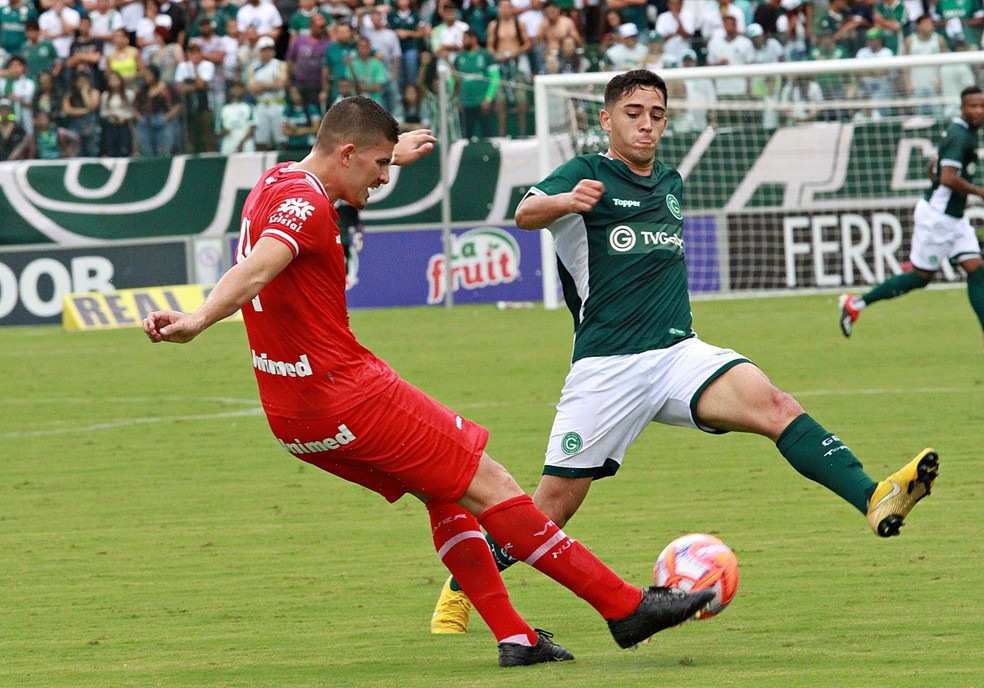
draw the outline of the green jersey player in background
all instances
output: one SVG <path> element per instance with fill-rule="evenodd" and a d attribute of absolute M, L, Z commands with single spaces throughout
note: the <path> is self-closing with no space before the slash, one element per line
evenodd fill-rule
<path fill-rule="evenodd" d="M 528 231 L 548 227 L 554 238 L 565 299 L 574 319 L 575 333 L 572 366 L 564 386 L 547 446 L 545 467 L 533 501 L 558 525 L 566 524 L 585 499 L 593 480 L 616 474 L 627 449 L 651 421 L 719 433 L 736 430 L 768 436 L 797 471 L 833 491 L 863 513 L 878 536 L 895 536 L 913 505 L 929 493 L 938 472 L 938 455 L 929 448 L 880 484 L 870 479 L 849 447 L 810 417 L 793 397 L 775 387 L 761 370 L 732 349 L 722 349 L 699 340 L 692 328 L 684 247 L 681 174 L 654 157 L 666 124 L 667 90 L 662 78 L 648 70 L 633 70 L 613 78 L 607 86 L 600 122 L 610 141 L 606 154 L 579 156 L 565 163 L 527 193 L 516 211 L 516 225 Z M 430 628 L 435 633 L 466 633 L 470 604 L 451 578 L 444 585 Z M 511 558 L 494 543 L 490 543 L 501 569 L 511 564 Z"/>
<path fill-rule="evenodd" d="M 892 276 L 861 296 L 846 294 L 840 298 L 840 327 L 845 337 L 849 337 L 862 309 L 880 300 L 890 299 L 927 286 L 945 260 L 962 267 L 967 275 L 967 286 L 970 303 L 984 330 L 984 273 L 979 242 L 972 226 L 964 216 L 968 195 L 984 196 L 984 188 L 973 183 L 977 165 L 978 130 L 984 120 L 984 90 L 976 85 L 962 90 L 960 115 L 948 125 L 938 147 L 932 185 L 923 199 L 918 200 L 913 216 L 914 228 L 910 252 L 911 271 Z"/>

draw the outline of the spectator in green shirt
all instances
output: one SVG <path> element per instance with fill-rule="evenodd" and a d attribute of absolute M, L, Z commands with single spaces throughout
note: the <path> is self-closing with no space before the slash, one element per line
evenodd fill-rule
<path fill-rule="evenodd" d="M 357 94 L 367 97 L 382 105 L 383 100 L 382 91 L 388 80 L 388 74 L 385 64 L 373 55 L 370 42 L 366 37 L 359 37 L 357 44 L 357 55 L 354 59 L 349 57 L 347 63 L 350 70 Z"/>
<path fill-rule="evenodd" d="M 823 31 L 816 35 L 817 42 L 810 50 L 808 54 L 809 59 L 813 61 L 847 59 L 848 55 L 842 46 L 837 43 L 834 34 L 828 31 Z M 823 92 L 826 99 L 831 100 L 839 100 L 845 97 L 845 85 L 843 75 L 836 73 L 818 73 L 816 80 Z M 838 120 L 838 111 L 831 109 L 820 114 L 820 120 Z"/>
<path fill-rule="evenodd" d="M 904 0 L 880 0 L 875 6 L 873 27 L 883 30 L 884 45 L 892 51 L 894 55 L 902 54 L 900 50 L 901 43 L 908 31 L 910 19 L 908 10 Z"/>
<path fill-rule="evenodd" d="M 477 32 L 469 28 L 463 35 L 463 51 L 455 58 L 454 66 L 455 87 L 458 95 L 462 118 L 463 133 L 466 138 L 472 136 L 477 125 L 482 137 L 495 136 L 494 104 L 499 85 L 499 67 L 496 58 L 479 44 Z"/>
<path fill-rule="evenodd" d="M 27 20 L 25 27 L 26 41 L 22 44 L 21 53 L 27 67 L 27 75 L 31 78 L 36 80 L 39 72 L 48 72 L 57 80 L 60 76 L 63 69 L 63 62 L 58 56 L 54 45 L 49 41 L 41 38 L 40 28 L 36 19 Z"/>
<path fill-rule="evenodd" d="M 338 84 L 342 79 L 351 80 L 350 70 L 348 64 L 357 52 L 357 44 L 354 37 L 352 25 L 342 20 L 333 27 L 333 40 L 328 46 L 325 52 L 322 74 L 323 87 L 320 99 L 322 102 L 333 103 L 338 95 Z"/>
<path fill-rule="evenodd" d="M 26 25 L 29 20 L 37 20 L 38 14 L 32 2 L 25 2 L 25 0 L 9 0 L 8 4 L 0 8 L 0 49 L 4 50 L 11 55 L 18 55 L 27 39 L 26 32 Z"/>

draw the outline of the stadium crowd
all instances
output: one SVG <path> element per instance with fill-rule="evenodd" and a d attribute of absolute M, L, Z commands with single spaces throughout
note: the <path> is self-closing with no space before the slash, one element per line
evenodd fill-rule
<path fill-rule="evenodd" d="M 230 0 L 0 0 L 0 160 L 94 156 L 164 156 L 185 152 L 223 152 L 308 148 L 323 113 L 335 100 L 359 93 L 382 103 L 408 129 L 438 126 L 438 80 L 445 63 L 453 96 L 448 136 L 529 135 L 531 85 L 534 74 L 813 60 L 921 55 L 978 48 L 984 28 L 984 7 L 979 0 L 830 0 L 826 4 L 789 0 L 421 0 L 247 0 L 238 5 Z M 777 78 L 694 80 L 670 96 L 710 102 L 754 98 L 786 104 L 763 112 L 764 127 L 822 117 L 825 110 L 809 103 L 849 97 L 949 96 L 975 80 L 969 65 L 949 68 L 910 70 L 904 78 L 792 79 L 784 83 Z M 691 121 L 682 120 L 680 128 L 707 126 L 706 113 Z M 921 114 L 940 114 L 940 106 L 928 105 Z M 874 107 L 858 116 L 878 117 Z"/>

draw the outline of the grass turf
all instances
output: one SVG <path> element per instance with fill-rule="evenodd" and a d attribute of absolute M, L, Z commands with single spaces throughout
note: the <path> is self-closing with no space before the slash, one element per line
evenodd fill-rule
<path fill-rule="evenodd" d="M 0 687 L 525 686 L 548 680 L 589 687 L 675 685 L 782 687 L 811 686 L 980 686 L 982 625 L 981 440 L 984 417 L 984 358 L 978 326 L 961 290 L 924 291 L 865 311 L 851 340 L 844 341 L 837 328 L 835 296 L 695 302 L 695 325 L 704 340 L 741 350 L 851 446 L 878 480 L 930 444 L 941 453 L 941 477 L 932 498 L 918 506 L 898 539 L 880 541 L 851 507 L 796 474 L 764 438 L 652 426 L 632 448 L 617 478 L 600 481 L 568 530 L 634 583 L 649 582 L 654 558 L 670 539 L 686 532 L 713 532 L 734 548 L 741 564 L 741 586 L 732 607 L 714 619 L 663 632 L 636 652 L 619 651 L 590 607 L 534 571 L 517 566 L 505 576 L 519 610 L 578 656 L 574 664 L 498 670 L 493 639 L 477 616 L 467 637 L 430 636 L 427 622 L 445 572 L 431 549 L 426 514 L 411 498 L 390 507 L 378 497 L 307 466 L 278 449 L 260 413 L 242 325 L 220 324 L 189 346 L 149 345 L 136 330 L 71 334 L 52 328 L 0 328 L 0 621 Z M 489 451 L 532 491 L 570 351 L 570 316 L 560 312 L 462 307 L 354 312 L 353 327 L 361 339 L 414 384 L 493 430 Z"/>

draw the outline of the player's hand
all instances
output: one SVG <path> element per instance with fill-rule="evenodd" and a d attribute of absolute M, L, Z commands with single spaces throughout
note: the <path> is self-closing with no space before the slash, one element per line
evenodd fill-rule
<path fill-rule="evenodd" d="M 430 129 L 418 129 L 401 134 L 394 148 L 392 164 L 404 166 L 412 163 L 428 154 L 432 151 L 437 140 Z"/>
<path fill-rule="evenodd" d="M 177 311 L 156 311 L 148 314 L 143 321 L 143 327 L 146 335 L 151 342 L 158 343 L 163 341 L 175 343 L 186 343 L 191 341 L 200 331 L 189 316 Z"/>
<path fill-rule="evenodd" d="M 605 192 L 605 187 L 603 183 L 597 180 L 585 179 L 581 179 L 569 194 L 568 207 L 568 212 L 573 213 L 580 213 L 587 212 L 593 209 Z"/>

